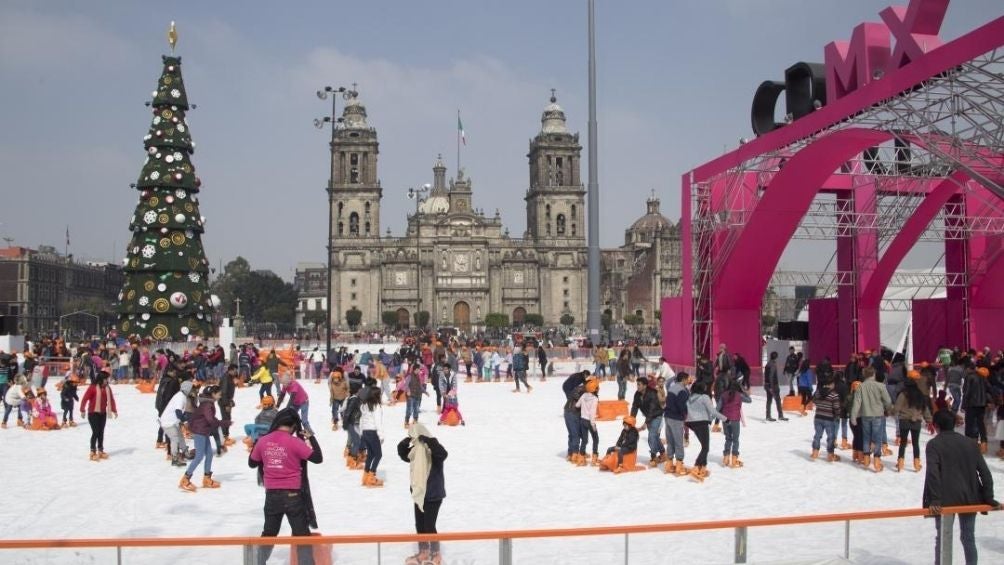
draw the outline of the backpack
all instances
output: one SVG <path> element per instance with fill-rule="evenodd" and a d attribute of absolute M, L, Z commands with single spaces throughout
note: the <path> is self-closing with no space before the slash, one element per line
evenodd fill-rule
<path fill-rule="evenodd" d="M 342 419 L 345 424 L 356 424 L 361 416 L 360 400 L 359 400 L 358 396 L 353 395 L 347 400 L 342 413 Z"/>

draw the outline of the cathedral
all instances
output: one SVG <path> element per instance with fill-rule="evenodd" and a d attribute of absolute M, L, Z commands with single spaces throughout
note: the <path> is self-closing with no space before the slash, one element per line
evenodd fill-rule
<path fill-rule="evenodd" d="M 497 212 L 491 217 L 473 205 L 473 180 L 461 170 L 449 181 L 441 158 L 433 165 L 433 182 L 408 219 L 404 237 L 380 236 L 380 207 L 382 195 L 378 172 L 379 143 L 376 129 L 368 124 L 365 106 L 354 96 L 347 103 L 332 143 L 330 199 L 331 213 L 331 323 L 334 328 L 347 328 L 349 311 L 358 310 L 363 328 L 391 324 L 407 328 L 415 323 L 417 312 L 428 312 L 428 323 L 434 327 L 451 326 L 464 330 L 483 325 L 488 314 L 504 314 L 514 325 L 538 314 L 547 327 L 572 319 L 580 327 L 585 321 L 587 302 L 587 268 L 585 188 L 580 176 L 581 147 L 578 133 L 569 133 L 564 112 L 553 95 L 542 113 L 540 130 L 530 142 L 528 156 L 530 184 L 525 194 L 527 229 L 521 238 L 511 237 Z M 642 311 L 651 321 L 658 307 L 658 294 L 679 285 L 679 238 L 674 226 L 658 212 L 658 201 L 652 198 L 637 237 L 629 228 L 624 248 L 604 252 L 604 263 L 617 271 L 616 276 L 605 275 L 606 280 L 617 281 L 619 288 L 604 289 L 605 308 L 613 313 Z M 316 300 L 320 285 L 314 284 L 310 293 L 301 292 L 298 320 L 309 310 L 324 310 L 324 300 Z M 665 241 L 675 235 L 675 247 Z"/>

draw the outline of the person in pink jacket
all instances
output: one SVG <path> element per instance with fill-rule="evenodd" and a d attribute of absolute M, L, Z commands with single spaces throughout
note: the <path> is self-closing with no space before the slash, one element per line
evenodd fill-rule
<path fill-rule="evenodd" d="M 309 396 L 298 380 L 294 379 L 290 373 L 284 373 L 279 380 L 279 391 L 278 400 L 276 406 L 280 410 L 283 402 L 287 395 L 290 397 L 289 406 L 298 411 L 303 428 L 312 434 L 314 433 L 308 421 L 309 407 Z"/>
<path fill-rule="evenodd" d="M 585 454 L 590 435 L 593 443 L 591 466 L 599 466 L 598 449 L 599 451 L 598 434 L 596 425 L 598 408 L 598 393 L 599 381 L 595 378 L 588 378 L 585 383 L 584 392 L 576 402 L 575 406 L 580 409 L 580 434 L 579 456 L 575 461 L 578 466 L 585 466 L 587 462 Z"/>

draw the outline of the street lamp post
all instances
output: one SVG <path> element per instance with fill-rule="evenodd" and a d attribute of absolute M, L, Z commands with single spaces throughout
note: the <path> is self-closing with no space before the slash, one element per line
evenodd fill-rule
<path fill-rule="evenodd" d="M 420 314 L 422 310 L 421 281 L 421 254 L 420 231 L 419 206 L 422 200 L 420 197 L 423 194 L 428 194 L 431 189 L 431 184 L 424 184 L 421 188 L 417 189 L 412 187 L 408 189 L 408 198 L 414 200 L 415 204 L 415 214 L 414 218 L 415 224 L 416 258 L 416 277 L 417 301 L 415 319 L 416 326 L 419 325 Z"/>
<path fill-rule="evenodd" d="M 332 211 L 334 180 L 335 154 L 334 150 L 335 146 L 337 124 L 343 120 L 337 116 L 336 105 L 337 98 L 336 94 L 341 94 L 343 98 L 347 100 L 356 94 L 345 87 L 326 86 L 315 93 L 320 100 L 325 100 L 330 96 L 332 103 L 330 116 L 326 116 L 314 120 L 315 128 L 322 129 L 325 123 L 330 123 L 330 140 L 329 151 L 330 155 L 329 180 L 327 188 L 328 200 L 328 225 L 327 242 L 325 246 L 327 257 L 326 263 L 327 267 L 326 277 L 327 281 L 325 313 L 326 313 L 326 341 L 325 358 L 330 360 L 331 350 L 331 329 L 332 281 L 331 269 L 332 265 L 331 257 L 332 253 L 331 241 L 332 237 Z"/>

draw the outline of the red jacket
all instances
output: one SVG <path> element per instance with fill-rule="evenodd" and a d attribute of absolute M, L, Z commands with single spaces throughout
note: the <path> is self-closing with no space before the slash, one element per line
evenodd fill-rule
<path fill-rule="evenodd" d="M 87 389 L 81 400 L 80 411 L 85 412 L 89 415 L 95 412 L 102 412 L 106 413 L 113 412 L 117 412 L 115 400 L 110 386 L 106 386 L 98 391 L 99 387 L 92 383 Z M 99 406 L 98 399 L 100 391 L 101 401 Z"/>

